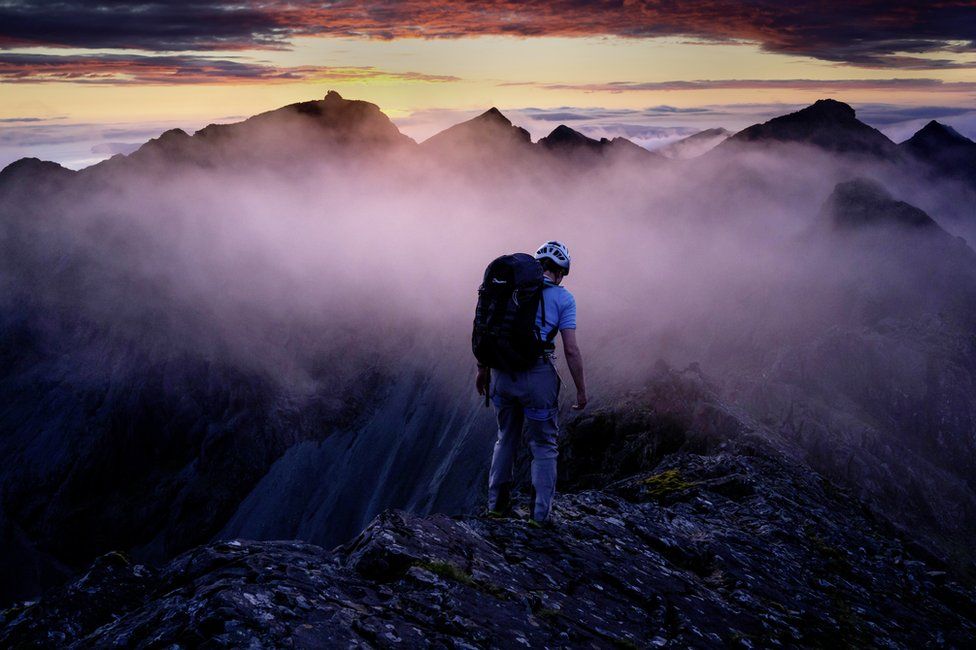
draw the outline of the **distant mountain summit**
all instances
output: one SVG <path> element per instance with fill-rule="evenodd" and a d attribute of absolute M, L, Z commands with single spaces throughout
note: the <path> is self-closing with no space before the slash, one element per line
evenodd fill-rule
<path fill-rule="evenodd" d="M 947 147 L 962 146 L 976 147 L 976 143 L 967 138 L 951 127 L 934 120 L 932 120 L 908 140 L 903 143 L 909 149 L 921 152 L 942 149 Z"/>
<path fill-rule="evenodd" d="M 464 151 L 471 153 L 488 150 L 493 151 L 500 149 L 515 149 L 532 144 L 529 132 L 523 128 L 516 126 L 496 108 L 492 108 L 476 117 L 448 128 L 434 135 L 421 144 L 426 149 L 457 153 Z"/>
<path fill-rule="evenodd" d="M 565 125 L 559 125 L 548 135 L 539 140 L 538 144 L 551 151 L 574 151 L 585 150 L 598 153 L 611 143 L 608 139 L 595 140 Z"/>
<path fill-rule="evenodd" d="M 942 175 L 965 180 L 976 186 L 976 143 L 959 133 L 951 127 L 933 120 L 909 139 L 899 145 L 901 149 L 915 159 L 931 166 L 933 170 Z"/>
<path fill-rule="evenodd" d="M 377 105 L 365 101 L 344 99 L 335 91 L 330 90 L 324 99 L 297 103 L 257 115 L 239 123 L 224 125 L 212 124 L 194 134 L 195 138 L 217 141 L 229 137 L 242 135 L 275 138 L 274 134 L 263 133 L 262 128 L 270 127 L 275 131 L 282 129 L 290 132 L 293 127 L 301 129 L 305 136 L 314 139 L 329 139 L 341 144 L 395 145 L 413 143 L 410 138 L 402 134 Z"/>
<path fill-rule="evenodd" d="M 800 143 L 813 145 L 829 151 L 845 154 L 865 155 L 890 159 L 898 157 L 898 147 L 879 131 L 858 120 L 854 109 L 847 104 L 830 99 L 820 99 L 810 106 L 799 111 L 772 119 L 764 123 L 751 126 L 735 134 L 720 146 L 724 149 L 731 147 L 759 143 Z"/>
<path fill-rule="evenodd" d="M 683 160 L 692 158 L 702 155 L 722 143 L 731 136 L 732 132 L 724 128 L 711 128 L 696 133 L 657 149 L 656 152 L 667 158 Z"/>
<path fill-rule="evenodd" d="M 659 157 L 625 138 L 619 137 L 611 139 L 605 138 L 598 140 L 589 137 L 565 125 L 559 125 L 548 135 L 540 139 L 537 144 L 543 149 L 554 154 L 568 157 L 580 162 L 595 162 L 598 158 L 609 157 L 616 159 L 625 158 L 632 161 L 646 161 Z"/>

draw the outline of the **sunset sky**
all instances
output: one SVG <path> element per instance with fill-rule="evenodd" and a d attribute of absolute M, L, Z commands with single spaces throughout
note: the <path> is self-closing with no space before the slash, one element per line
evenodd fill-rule
<path fill-rule="evenodd" d="M 736 129 L 829 96 L 854 105 L 860 117 L 900 141 L 933 117 L 976 137 L 976 1 L 735 2 L 731 0 L 677 1 L 443 2 L 265 2 L 175 1 L 169 2 L 0 0 L 0 166 L 29 154 L 78 168 L 132 147 L 174 126 L 192 131 L 214 121 L 233 121 L 293 102 L 323 97 L 328 89 L 376 103 L 409 135 L 418 140 L 495 105 L 538 138 L 561 122 L 594 136 L 623 135 L 651 148 L 706 127 L 719 126 Z"/>

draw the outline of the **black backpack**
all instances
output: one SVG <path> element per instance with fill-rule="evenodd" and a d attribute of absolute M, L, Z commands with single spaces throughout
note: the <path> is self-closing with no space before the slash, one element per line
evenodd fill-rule
<path fill-rule="evenodd" d="M 508 372 L 528 369 L 547 351 L 553 349 L 552 341 L 558 328 L 553 328 L 546 340 L 542 339 L 536 324 L 536 317 L 542 304 L 543 325 L 545 325 L 545 314 L 543 294 L 544 282 L 542 265 L 532 256 L 522 252 L 502 256 L 491 262 L 485 270 L 483 282 L 479 288 L 472 338 L 473 353 L 481 365 Z"/>

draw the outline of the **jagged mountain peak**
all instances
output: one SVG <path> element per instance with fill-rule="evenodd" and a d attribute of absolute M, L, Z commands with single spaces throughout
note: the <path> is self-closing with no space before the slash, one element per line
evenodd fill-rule
<path fill-rule="evenodd" d="M 489 119 L 498 120 L 506 123 L 511 125 L 511 121 L 496 107 L 492 107 L 486 111 L 479 116 L 477 116 L 481 119 Z"/>
<path fill-rule="evenodd" d="M 484 126 L 489 128 L 494 127 L 501 127 L 505 129 L 513 127 L 516 128 L 508 117 L 506 117 L 497 107 L 493 107 L 480 114 L 468 122 Z"/>
<path fill-rule="evenodd" d="M 827 121 L 850 121 L 856 119 L 856 112 L 850 105 L 833 99 L 828 98 L 818 100 L 813 104 L 793 114 L 798 118 Z"/>

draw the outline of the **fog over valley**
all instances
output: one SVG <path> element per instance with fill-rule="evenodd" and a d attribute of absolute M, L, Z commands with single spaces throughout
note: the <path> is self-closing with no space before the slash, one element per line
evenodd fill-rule
<path fill-rule="evenodd" d="M 563 126 L 537 142 L 495 109 L 416 144 L 374 105 L 329 95 L 195 133 L 170 130 L 133 151 L 76 172 L 32 158 L 0 171 L 0 514 L 4 601 L 35 597 L 110 550 L 123 550 L 139 561 L 161 563 L 195 546 L 222 539 L 298 539 L 328 547 L 347 542 L 389 507 L 419 515 L 476 513 L 482 506 L 496 421 L 474 390 L 471 326 L 481 275 L 492 258 L 558 238 L 573 252 L 572 272 L 564 281 L 578 304 L 578 339 L 586 362 L 591 404 L 584 413 L 570 412 L 569 374 L 558 348 L 563 425 L 571 436 L 659 408 L 639 401 L 667 381 L 692 381 L 777 452 L 824 475 L 916 538 L 961 575 L 973 574 L 976 492 L 976 143 L 935 122 L 901 145 L 860 121 L 848 105 L 831 99 L 726 137 L 713 133 L 665 156 L 621 138 L 594 140 Z M 716 421 L 703 406 L 694 422 Z"/>

